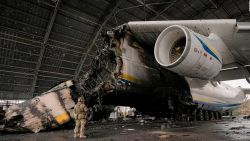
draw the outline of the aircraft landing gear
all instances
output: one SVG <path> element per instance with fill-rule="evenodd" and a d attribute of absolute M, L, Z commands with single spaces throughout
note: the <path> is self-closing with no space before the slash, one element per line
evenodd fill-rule
<path fill-rule="evenodd" d="M 192 116 L 191 120 L 193 121 L 197 121 L 197 111 L 198 110 L 194 109 L 191 114 L 192 114 Z"/>
<path fill-rule="evenodd" d="M 212 111 L 209 111 L 209 120 L 214 120 L 214 115 Z"/>
<path fill-rule="evenodd" d="M 219 112 L 218 114 L 218 118 L 221 119 L 222 119 L 222 113 Z"/>
<path fill-rule="evenodd" d="M 219 118 L 218 112 L 214 112 L 214 116 L 215 120 L 218 120 Z"/>
<path fill-rule="evenodd" d="M 197 119 L 198 121 L 202 121 L 203 119 L 203 111 L 200 109 L 198 109 L 197 112 Z"/>
<path fill-rule="evenodd" d="M 209 114 L 207 110 L 204 110 L 203 114 L 203 118 L 205 121 L 209 120 Z"/>

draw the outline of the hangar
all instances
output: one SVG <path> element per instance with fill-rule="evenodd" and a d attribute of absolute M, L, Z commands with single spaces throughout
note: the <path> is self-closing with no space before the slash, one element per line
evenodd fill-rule
<path fill-rule="evenodd" d="M 74 80 L 78 89 L 78 93 L 92 96 L 90 103 L 94 101 L 117 105 L 133 106 L 145 113 L 148 109 L 162 114 L 164 103 L 170 107 L 166 112 L 170 112 L 176 103 L 184 103 L 189 106 L 194 106 L 192 101 L 206 99 L 205 95 L 195 98 L 192 92 L 203 93 L 187 87 L 195 87 L 197 83 L 203 84 L 203 79 L 210 78 L 207 87 L 219 86 L 221 81 L 240 79 L 246 79 L 249 83 L 249 49 L 247 45 L 249 28 L 249 1 L 245 0 L 234 1 L 230 0 L 196 0 L 192 1 L 182 0 L 159 0 L 155 1 L 151 0 L 71 0 L 1 0 L 0 5 L 0 27 L 0 98 L 2 106 L 7 106 L 38 97 L 42 100 L 39 96 L 71 86 L 67 80 Z M 218 67 L 219 69 L 212 72 L 208 71 L 207 76 L 201 73 L 201 77 L 196 76 L 199 72 L 190 73 L 186 70 L 177 71 L 173 69 L 169 71 L 162 70 L 160 54 L 155 64 L 149 61 L 144 62 L 139 60 L 144 57 L 149 58 L 157 54 L 153 48 L 158 37 L 162 30 L 169 27 L 168 21 L 173 21 L 177 26 L 180 21 L 185 21 L 180 25 L 186 28 L 178 28 L 176 32 L 190 33 L 194 31 L 197 38 L 203 40 L 203 33 L 223 35 L 222 40 L 225 46 L 231 46 L 231 41 L 243 41 L 229 48 L 230 55 L 217 56 L 217 52 L 211 55 L 210 60 L 229 62 Z M 133 49 L 123 49 L 120 56 L 115 46 L 115 53 L 105 52 L 108 47 L 123 43 L 127 46 L 133 46 Z M 109 83 L 119 83 L 119 90 L 129 90 L 129 93 L 141 93 L 135 97 L 119 91 L 122 95 L 118 97 L 113 90 L 114 85 Z M 217 115 L 219 113 L 208 113 L 215 109 L 205 105 L 209 110 L 203 111 L 204 119 Z M 242 103 L 242 97 L 234 96 L 238 98 L 231 101 L 226 106 Z M 161 96 L 153 99 L 151 95 L 143 95 L 145 89 L 153 93 L 157 93 Z M 166 96 L 166 93 L 185 93 L 184 97 Z M 184 80 L 183 76 L 202 78 L 202 81 Z M 100 100 L 100 88 L 110 94 Z M 225 87 L 226 95 L 239 91 Z M 130 65 L 136 63 L 147 68 L 145 72 L 137 66 Z M 227 37 L 231 30 L 236 35 L 231 38 Z M 224 32 L 228 31 L 225 35 L 218 31 L 224 27 Z M 162 87 L 152 90 L 153 84 Z M 150 87 L 141 87 L 137 90 L 137 84 Z M 119 80 L 113 80 L 114 75 L 118 75 Z M 158 101 L 165 98 L 162 106 Z M 203 41 L 209 48 L 209 41 Z M 108 61 L 108 57 L 113 57 L 113 61 Z M 221 104 L 227 98 L 221 98 Z M 148 52 L 149 56 L 144 54 L 140 52 Z M 119 68 L 118 64 L 127 66 Z M 204 104 L 195 106 L 203 108 Z M 106 67 L 113 70 L 102 70 Z M 152 100 L 152 105 L 146 104 Z M 130 34 L 134 35 L 130 41 Z M 137 71 L 130 70 L 137 67 Z M 159 136 L 166 136 L 165 132 Z M 160 89 L 167 86 L 169 89 Z M 153 140 L 151 137 L 144 140 Z M 73 102 L 77 100 L 72 96 Z M 244 93 L 249 92 L 245 88 Z M 175 99 L 183 99 L 176 102 Z M 124 39 L 128 40 L 126 45 Z M 168 114 L 170 120 L 172 115 Z M 216 68 L 216 65 L 209 68 Z M 176 44 L 182 42 L 178 40 Z M 4 137 L 11 140 L 8 136 Z M 163 38 L 164 42 L 168 40 Z M 159 51 L 161 46 L 159 42 Z"/>

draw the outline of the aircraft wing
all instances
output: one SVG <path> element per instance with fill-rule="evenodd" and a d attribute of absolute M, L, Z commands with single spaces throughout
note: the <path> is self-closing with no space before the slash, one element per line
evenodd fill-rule
<path fill-rule="evenodd" d="M 184 26 L 199 34 L 203 35 L 208 37 L 211 33 L 218 35 L 226 45 L 228 49 L 223 49 L 221 52 L 222 60 L 223 66 L 222 64 L 222 69 L 220 73 L 217 77 L 218 80 L 227 80 L 245 78 L 250 76 L 248 72 L 247 67 L 250 61 L 250 23 L 246 22 L 238 22 L 234 19 L 220 19 L 218 20 L 191 20 L 169 21 L 139 21 L 129 22 L 128 25 L 129 29 L 134 35 L 138 41 L 150 47 L 154 47 L 154 46 L 159 35 L 163 30 L 171 26 L 176 25 Z M 243 71 L 246 74 L 242 74 Z"/>

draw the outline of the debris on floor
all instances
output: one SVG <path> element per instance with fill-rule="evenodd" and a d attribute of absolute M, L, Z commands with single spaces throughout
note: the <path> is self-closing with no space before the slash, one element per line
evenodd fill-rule
<path fill-rule="evenodd" d="M 142 126 L 140 126 L 140 122 L 124 122 L 120 123 L 114 122 L 108 122 L 104 123 L 98 122 L 89 123 L 86 128 L 86 133 L 88 137 L 86 140 L 89 141 L 111 141 L 109 140 L 118 141 L 156 141 L 196 141 L 200 140 L 205 141 L 248 141 L 250 136 L 249 134 L 250 130 L 250 126 L 249 121 L 242 119 L 229 120 L 215 121 L 202 121 L 193 123 L 191 127 L 186 124 L 176 122 L 168 123 L 172 128 L 166 128 L 161 130 L 160 126 L 164 124 L 167 125 L 166 121 L 157 121 L 146 123 Z M 38 141 L 42 138 L 48 138 L 53 141 L 60 140 L 73 140 L 73 129 L 65 130 L 58 130 L 51 132 L 42 132 L 35 134 L 31 133 L 19 134 L 1 134 L 0 141 L 12 140 L 19 141 L 23 140 Z"/>
<path fill-rule="evenodd" d="M 231 130 L 240 130 L 246 128 L 245 126 L 240 126 L 238 127 L 233 127 L 229 129 Z"/>

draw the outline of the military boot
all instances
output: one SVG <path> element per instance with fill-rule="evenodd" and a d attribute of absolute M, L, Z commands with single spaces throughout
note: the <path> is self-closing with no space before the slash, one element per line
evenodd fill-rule
<path fill-rule="evenodd" d="M 74 133 L 74 138 L 77 138 L 78 136 L 78 134 Z"/>
<path fill-rule="evenodd" d="M 80 138 L 86 138 L 85 134 L 80 134 Z"/>

